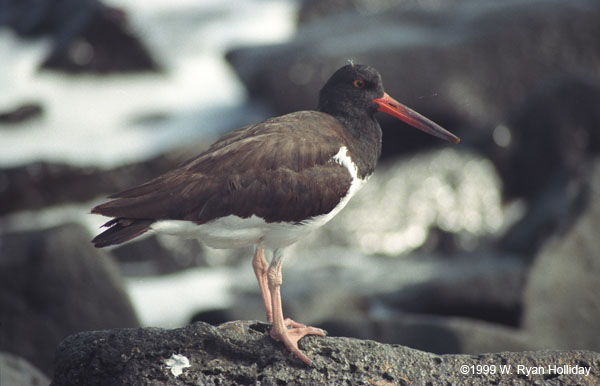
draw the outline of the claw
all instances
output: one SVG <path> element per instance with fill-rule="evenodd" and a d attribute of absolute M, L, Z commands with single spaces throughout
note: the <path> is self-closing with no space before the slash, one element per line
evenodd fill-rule
<path fill-rule="evenodd" d="M 305 363 L 309 365 L 313 362 L 298 348 L 298 343 L 300 339 L 307 335 L 312 335 L 325 336 L 326 334 L 324 331 L 318 328 L 308 326 L 296 322 L 288 318 L 284 320 L 285 329 L 280 330 L 274 325 L 269 335 L 275 340 L 283 342 L 288 350 Z"/>

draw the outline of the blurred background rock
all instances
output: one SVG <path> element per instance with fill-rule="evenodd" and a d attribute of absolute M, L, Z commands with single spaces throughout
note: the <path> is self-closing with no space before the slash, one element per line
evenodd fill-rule
<path fill-rule="evenodd" d="M 197 153 L 226 131 L 278 114 L 315 107 L 319 88 L 331 73 L 350 59 L 379 69 L 388 93 L 462 137 L 462 143 L 453 147 L 382 116 L 384 155 L 375 175 L 355 199 L 331 223 L 290 249 L 282 290 L 286 315 L 327 329 L 330 334 L 373 339 L 440 353 L 471 353 L 539 349 L 600 349 L 600 237 L 600 160 L 600 3 L 593 0 L 508 0 L 402 1 L 368 0 L 290 1 L 246 0 L 233 4 L 217 1 L 112 0 L 107 2 L 66 0 L 16 1 L 0 1 L 0 226 L 0 351 L 18 355 L 51 377 L 54 348 L 67 335 L 78 331 L 142 325 L 176 327 L 198 320 L 216 323 L 234 319 L 265 319 L 250 263 L 252 250 L 210 250 L 195 241 L 153 236 L 108 250 L 95 250 L 89 242 L 105 219 L 88 212 L 107 195 L 158 175 Z"/>

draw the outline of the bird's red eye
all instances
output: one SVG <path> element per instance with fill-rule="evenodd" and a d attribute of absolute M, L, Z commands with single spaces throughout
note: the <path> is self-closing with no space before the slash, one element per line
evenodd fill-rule
<path fill-rule="evenodd" d="M 360 89 L 364 87 L 365 85 L 365 81 L 362 79 L 357 79 L 353 81 L 353 86 L 356 88 Z"/>

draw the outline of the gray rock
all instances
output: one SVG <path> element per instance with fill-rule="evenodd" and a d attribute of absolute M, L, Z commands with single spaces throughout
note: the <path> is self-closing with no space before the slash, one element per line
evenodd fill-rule
<path fill-rule="evenodd" d="M 469 384 L 555 385 L 596 384 L 600 381 L 600 354 L 586 351 L 544 351 L 515 353 L 507 352 L 475 356 L 461 355 L 436 355 L 399 346 L 347 338 L 309 337 L 302 339 L 300 346 L 314 362 L 309 367 L 291 356 L 280 343 L 274 341 L 268 336 L 269 324 L 238 320 L 215 327 L 202 323 L 197 323 L 177 330 L 165 330 L 153 328 L 137 329 L 120 329 L 82 333 L 68 337 L 58 346 L 56 361 L 57 365 L 52 386 L 121 385 L 131 386 L 168 384 L 173 385 L 316 385 L 344 384 L 361 385 L 414 385 Z M 589 375 L 569 374 L 548 374 L 549 366 L 557 366 L 564 370 L 565 364 L 570 369 L 590 369 Z M 530 369 L 538 365 L 547 373 L 526 375 L 518 370 L 519 365 Z M 181 355 L 179 363 L 184 364 L 189 360 L 189 366 L 175 366 L 167 361 L 174 355 Z"/>
<path fill-rule="evenodd" d="M 81 331 L 122 327 L 134 327 L 139 325 L 129 300 L 124 291 L 122 280 L 115 266 L 104 253 L 92 247 L 90 241 L 91 235 L 80 225 L 68 224 L 49 229 L 0 235 L 0 326 L 0 350 L 15 353 L 25 358 L 47 374 L 51 374 L 53 354 L 57 344 L 68 335 Z"/>
<path fill-rule="evenodd" d="M 600 260 L 597 255 L 600 248 L 600 239 L 597 232 L 600 227 L 600 161 L 597 161 L 593 170 L 588 205 L 573 225 L 566 233 L 557 236 L 546 244 L 534 261 L 529 277 L 524 296 L 524 328 L 536 337 L 541 347 L 562 349 L 567 347 L 600 350 Z"/>
<path fill-rule="evenodd" d="M 282 294 L 285 315 L 304 323 L 319 323 L 336 317 L 341 318 L 357 317 L 368 318 L 384 316 L 400 312 L 477 318 L 506 325 L 516 325 L 520 317 L 522 291 L 527 272 L 527 265 L 512 256 L 501 256 L 490 253 L 483 253 L 446 258 L 418 255 L 390 258 L 379 256 L 365 256 L 352 249 L 330 248 L 304 251 L 300 249 L 292 251 L 284 264 Z M 255 318 L 260 320 L 264 318 L 264 311 L 254 275 L 246 263 L 235 277 L 236 301 L 224 316 L 228 320 Z M 357 336 L 365 338 L 376 338 L 362 335 Z M 382 340 L 387 343 L 399 341 Z"/>
<path fill-rule="evenodd" d="M 5 386 L 44 386 L 50 384 L 50 379 L 26 360 L 15 355 L 5 352 L 0 352 L 0 385 Z"/>
<path fill-rule="evenodd" d="M 442 316 L 427 314 L 396 313 L 392 315 L 374 316 L 368 317 L 356 316 L 332 319 L 317 324 L 333 336 L 341 336 L 375 340 L 382 343 L 398 344 L 412 348 L 438 354 L 469 354 L 473 355 L 492 352 L 513 351 L 525 351 L 537 346 L 531 342 L 530 336 L 521 329 L 462 317 Z"/>

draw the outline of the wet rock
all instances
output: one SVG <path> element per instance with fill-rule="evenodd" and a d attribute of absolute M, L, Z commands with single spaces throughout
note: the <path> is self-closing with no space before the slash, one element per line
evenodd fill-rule
<path fill-rule="evenodd" d="M 314 362 L 310 367 L 291 356 L 282 345 L 268 337 L 269 324 L 245 321 L 228 323 L 215 327 L 202 323 L 197 323 L 181 329 L 167 330 L 153 328 L 139 329 L 120 329 L 80 333 L 64 340 L 57 349 L 56 358 L 57 365 L 52 386 L 112 384 L 116 386 L 121 385 L 173 384 L 220 385 L 261 384 L 267 385 L 334 384 L 371 385 L 438 383 L 443 384 L 499 384 L 503 382 L 518 385 L 547 384 L 551 385 L 592 384 L 600 382 L 600 354 L 586 351 L 542 351 L 536 352 L 485 354 L 478 356 L 452 355 L 437 355 L 398 346 L 346 338 L 318 337 L 304 337 L 299 345 Z M 570 371 L 590 368 L 589 375 L 571 374 L 523 374 L 518 372 L 517 365 L 530 367 L 569 366 Z M 469 372 L 469 366 L 496 365 L 496 374 Z M 510 366 L 510 374 L 500 374 L 500 365 Z M 466 366 L 468 375 L 461 374 L 461 366 Z"/>
<path fill-rule="evenodd" d="M 15 355 L 5 352 L 0 352 L 0 385 L 11 386 L 44 386 L 50 384 L 50 379 L 26 360 Z"/>
<path fill-rule="evenodd" d="M 302 26 L 292 41 L 286 44 L 235 49 L 227 56 L 252 96 L 266 100 L 280 113 L 315 107 L 319 88 L 330 74 L 349 59 L 374 66 L 381 72 L 387 92 L 395 98 L 461 135 L 476 136 L 477 132 L 467 133 L 456 129 L 498 122 L 513 104 L 548 79 L 563 73 L 581 73 L 597 78 L 600 61 L 600 25 L 596 22 L 600 14 L 600 6 L 596 1 L 582 0 L 567 3 L 554 0 L 533 2 L 528 1 L 494 2 L 466 1 L 451 7 L 406 13 L 401 9 L 366 15 L 351 12 L 333 15 Z M 414 149 L 435 141 L 390 119 L 381 118 L 384 129 L 384 154 Z"/>
<path fill-rule="evenodd" d="M 417 250 L 424 253 L 435 252 L 450 255 L 466 251 L 485 249 L 507 221 L 504 211 L 501 192 L 502 184 L 494 165 L 487 159 L 477 154 L 452 148 L 424 152 L 381 163 L 368 183 L 331 222 L 309 237 L 310 245 L 323 247 L 337 245 L 354 248 L 368 254 L 381 254 L 389 256 L 396 256 Z"/>
<path fill-rule="evenodd" d="M 575 347 L 593 350 L 600 350 L 600 299 L 600 261 L 597 256 L 600 245 L 598 231 L 600 224 L 600 162 L 596 161 L 594 165 L 587 205 L 570 229 L 546 243 L 536 258 L 532 266 L 524 296 L 524 307 L 523 324 L 538 340 L 540 347 L 553 348 Z"/>
<path fill-rule="evenodd" d="M 22 356 L 47 374 L 52 374 L 53 353 L 57 344 L 68 335 L 81 331 L 121 327 L 134 327 L 139 325 L 116 268 L 104 253 L 93 248 L 89 241 L 91 237 L 85 229 L 76 224 L 68 224 L 44 230 L 4 234 L 0 236 L 0 323 L 0 349 Z"/>
<path fill-rule="evenodd" d="M 126 14 L 122 10 L 102 5 L 98 0 L 84 0 L 32 1 L 11 0 L 0 3 L 0 26 L 8 26 L 21 36 L 34 37 L 50 35 L 54 41 L 52 51 L 42 64 L 42 68 L 64 71 L 72 73 L 90 72 L 98 73 L 157 70 L 158 66 L 145 47 L 127 28 Z"/>
<path fill-rule="evenodd" d="M 43 113 L 43 107 L 38 103 L 26 103 L 18 106 L 12 109 L 5 111 L 0 111 L 0 124 L 5 125 L 12 125 L 22 123 L 29 120 L 40 117 Z"/>

